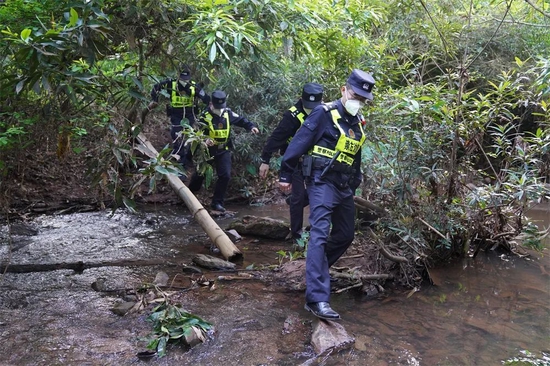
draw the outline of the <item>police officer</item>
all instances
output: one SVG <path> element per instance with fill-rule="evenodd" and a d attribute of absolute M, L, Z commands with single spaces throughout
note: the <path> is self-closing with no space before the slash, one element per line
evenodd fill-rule
<path fill-rule="evenodd" d="M 217 211 L 225 212 L 224 203 L 225 196 L 231 176 L 231 151 L 233 145 L 230 133 L 232 125 L 244 128 L 254 134 L 260 133 L 255 124 L 251 122 L 246 118 L 237 114 L 226 106 L 227 94 L 223 91 L 217 90 L 212 93 L 212 100 L 208 108 L 201 116 L 199 120 L 204 124 L 209 137 L 207 141 L 208 151 L 216 170 L 218 178 L 215 187 L 212 201 L 211 208 Z M 203 183 L 204 177 L 196 173 L 194 173 L 189 184 L 189 189 L 193 192 L 199 191 Z"/>
<path fill-rule="evenodd" d="M 373 99 L 372 91 L 375 81 L 371 75 L 355 68 L 350 75 L 345 86 L 341 87 L 342 99 L 316 107 L 307 118 L 290 143 L 282 159 L 279 185 L 283 192 L 290 192 L 293 171 L 303 154 L 303 171 L 309 198 L 310 212 L 309 220 L 311 228 L 306 260 L 306 301 L 305 308 L 319 318 L 333 320 L 340 319 L 340 315 L 332 309 L 329 302 L 330 292 L 330 280 L 329 269 L 341 256 L 353 241 L 355 212 L 353 195 L 362 178 L 360 169 L 361 155 L 361 147 L 366 139 L 362 128 L 363 118 L 359 111 L 367 102 Z"/>
<path fill-rule="evenodd" d="M 277 152 L 284 153 L 290 141 L 307 116 L 311 113 L 312 109 L 322 103 L 323 93 L 323 86 L 317 83 L 308 83 L 303 86 L 301 98 L 291 107 L 285 111 L 281 120 L 267 141 L 261 155 L 261 164 L 259 170 L 259 174 L 261 178 L 265 179 L 269 170 L 269 162 L 273 153 Z M 307 206 L 307 197 L 300 162 L 292 175 L 292 185 L 291 194 L 288 200 L 290 208 L 290 235 L 293 240 L 301 238 L 303 222 L 303 208 Z"/>
<path fill-rule="evenodd" d="M 154 85 L 151 92 L 151 101 L 148 106 L 149 111 L 158 105 L 160 92 L 165 89 L 170 98 L 170 103 L 167 107 L 167 114 L 170 118 L 171 124 L 170 134 L 173 142 L 173 154 L 179 156 L 178 161 L 188 168 L 192 165 L 190 153 L 185 151 L 183 138 L 178 134 L 183 130 L 183 125 L 187 124 L 193 126 L 199 113 L 199 108 L 198 104 L 199 100 L 203 102 L 206 107 L 210 101 L 210 96 L 203 90 L 201 86 L 191 79 L 191 73 L 189 67 L 184 64 L 181 69 L 178 79 L 166 79 Z"/>

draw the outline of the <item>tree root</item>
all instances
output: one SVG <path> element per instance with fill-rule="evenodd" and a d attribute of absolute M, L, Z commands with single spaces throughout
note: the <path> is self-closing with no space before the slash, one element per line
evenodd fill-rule
<path fill-rule="evenodd" d="M 370 234 L 377 243 L 379 246 L 379 250 L 382 255 L 386 258 L 394 262 L 401 263 L 408 263 L 408 261 L 405 257 L 392 254 L 385 246 L 380 238 L 376 235 L 372 229 L 368 228 Z"/>

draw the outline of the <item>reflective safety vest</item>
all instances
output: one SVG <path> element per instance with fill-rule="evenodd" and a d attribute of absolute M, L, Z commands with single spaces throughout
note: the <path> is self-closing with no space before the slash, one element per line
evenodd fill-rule
<path fill-rule="evenodd" d="M 172 82 L 171 105 L 173 108 L 194 107 L 194 102 L 196 89 L 194 81 L 190 81 L 189 92 L 191 93 L 188 95 L 179 95 L 178 88 L 178 82 L 174 80 Z"/>
<path fill-rule="evenodd" d="M 310 151 L 310 155 L 332 159 L 339 150 L 341 152 L 336 159 L 336 161 L 350 166 L 353 165 L 354 157 L 357 153 L 365 141 L 366 137 L 362 128 L 361 123 L 358 123 L 360 133 L 360 137 L 351 129 L 345 132 L 338 122 L 342 117 L 335 105 L 325 105 L 324 107 L 326 111 L 330 110 L 333 124 L 339 129 L 340 134 L 334 150 L 320 145 L 315 145 Z"/>
<path fill-rule="evenodd" d="M 293 106 L 288 109 L 293 117 L 297 118 L 300 123 L 300 127 L 303 124 L 307 116 L 306 115 L 304 112 L 300 111 L 294 106 Z M 290 143 L 290 140 L 291 142 L 293 136 L 292 136 L 288 138 L 287 142 Z"/>
<path fill-rule="evenodd" d="M 212 123 L 213 117 L 211 113 L 207 112 L 203 118 L 204 122 L 206 122 L 208 126 L 209 130 L 209 137 L 215 140 L 219 144 L 225 144 L 229 137 L 230 129 L 230 125 L 229 114 L 227 110 L 223 110 L 222 117 L 225 117 L 225 122 L 226 122 L 225 126 L 220 122 L 216 126 Z"/>

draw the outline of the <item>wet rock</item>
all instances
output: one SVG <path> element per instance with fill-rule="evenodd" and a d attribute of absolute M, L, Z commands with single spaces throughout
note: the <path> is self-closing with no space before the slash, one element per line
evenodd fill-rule
<path fill-rule="evenodd" d="M 280 266 L 275 274 L 275 279 L 283 285 L 283 286 L 292 290 L 301 291 L 305 290 L 305 260 L 301 259 L 290 261 L 285 263 Z"/>
<path fill-rule="evenodd" d="M 183 265 L 182 268 L 182 272 L 185 273 L 192 273 L 201 274 L 202 272 L 203 271 L 199 268 L 194 266 L 188 265 Z"/>
<path fill-rule="evenodd" d="M 91 285 L 92 289 L 97 292 L 101 292 L 106 290 L 106 279 L 104 278 L 97 278 Z"/>
<path fill-rule="evenodd" d="M 226 233 L 230 239 L 231 239 L 233 243 L 235 243 L 241 240 L 242 240 L 242 238 L 236 230 L 232 229 L 231 230 L 227 230 Z"/>
<path fill-rule="evenodd" d="M 312 336 L 312 345 L 315 351 L 319 355 L 326 355 L 350 348 L 354 345 L 355 339 L 348 334 L 343 326 L 337 322 L 331 321 L 319 320 L 316 324 Z"/>
<path fill-rule="evenodd" d="M 134 294 L 122 294 L 122 299 L 127 302 L 130 302 L 135 303 L 139 300 L 137 296 Z"/>
<path fill-rule="evenodd" d="M 233 270 L 236 268 L 236 264 L 222 259 L 207 255 L 202 254 L 198 254 L 193 258 L 193 262 L 199 266 L 211 269 L 226 270 Z"/>
<path fill-rule="evenodd" d="M 370 340 L 364 335 L 358 335 L 357 337 L 356 335 L 355 346 L 354 344 L 356 350 L 366 352 L 368 349 L 368 345 Z"/>
<path fill-rule="evenodd" d="M 288 224 L 281 220 L 278 220 L 267 217 L 259 217 L 247 215 L 240 220 L 232 222 L 227 229 L 233 229 L 244 235 L 258 236 L 278 240 L 284 240 L 289 230 Z"/>
<path fill-rule="evenodd" d="M 192 348 L 193 347 L 205 341 L 206 337 L 204 332 L 200 329 L 197 327 L 192 327 L 190 332 L 185 334 L 183 340 L 185 344 Z"/>
<path fill-rule="evenodd" d="M 290 314 L 285 320 L 282 329 L 282 334 L 283 336 L 277 339 L 277 349 L 283 354 L 298 354 L 304 350 L 304 345 L 308 344 L 311 336 L 311 321 L 305 321 L 297 314 Z"/>
<path fill-rule="evenodd" d="M 114 304 L 116 305 L 110 310 L 115 314 L 121 316 L 123 316 L 129 312 L 134 306 L 136 302 L 121 302 L 121 303 Z"/>
<path fill-rule="evenodd" d="M 160 286 L 167 286 L 169 279 L 169 275 L 162 271 L 157 273 L 153 282 L 155 285 Z"/>
<path fill-rule="evenodd" d="M 375 296 L 379 294 L 379 289 L 373 284 L 364 284 L 362 290 L 367 296 Z"/>
<path fill-rule="evenodd" d="M 33 225 L 29 223 L 21 222 L 17 222 L 12 224 L 10 228 L 10 232 L 12 235 L 27 236 L 34 236 L 38 234 L 39 230 Z"/>

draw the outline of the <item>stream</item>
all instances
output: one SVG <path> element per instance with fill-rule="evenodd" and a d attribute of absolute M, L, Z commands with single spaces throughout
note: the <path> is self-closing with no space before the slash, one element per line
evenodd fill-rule
<path fill-rule="evenodd" d="M 331 304 L 342 316 L 341 324 L 356 341 L 351 349 L 317 359 L 310 343 L 312 325 L 318 320 L 303 309 L 304 293 L 284 289 L 273 283 L 259 280 L 221 281 L 216 273 L 204 273 L 215 285 L 191 287 L 198 275 L 184 274 L 176 264 L 190 264 L 193 256 L 198 253 L 214 255 L 208 238 L 193 220 L 185 205 L 145 206 L 135 215 L 122 211 L 91 212 L 62 215 L 38 216 L 24 226 L 13 225 L 10 238 L 7 225 L 2 226 L 0 233 L 0 260 L 16 264 L 44 264 L 83 261 L 92 262 L 144 259 L 157 259 L 166 264 L 143 266 L 105 266 L 76 271 L 69 269 L 28 273 L 0 273 L 0 365 L 198 365 L 249 366 L 274 365 L 499 365 L 528 351 L 540 359 L 550 354 L 550 263 L 548 249 L 525 258 L 498 255 L 489 251 L 442 268 L 430 270 L 435 285 L 425 283 L 415 291 L 389 288 L 381 295 L 372 298 L 355 290 L 332 295 Z M 145 351 L 146 339 L 152 330 L 147 310 L 120 316 L 110 310 L 122 301 L 121 293 L 152 282 L 159 271 L 167 272 L 172 284 L 183 290 L 175 291 L 185 309 L 213 324 L 215 331 L 206 342 L 186 351 L 179 345 L 169 346 L 165 357 L 144 360 L 137 357 L 137 353 Z M 237 245 L 245 257 L 239 268 L 278 264 L 277 250 L 289 250 L 289 243 L 244 237 Z M 236 211 L 235 216 L 215 219 L 222 228 L 244 215 L 265 216 L 288 221 L 288 206 L 273 205 L 261 207 L 227 207 Z M 539 222 L 541 229 L 550 225 L 550 204 L 533 208 L 529 214 Z"/>

